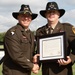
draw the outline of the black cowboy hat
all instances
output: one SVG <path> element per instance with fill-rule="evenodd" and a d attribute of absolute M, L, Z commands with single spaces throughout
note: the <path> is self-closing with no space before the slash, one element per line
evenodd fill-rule
<path fill-rule="evenodd" d="M 13 12 L 12 14 L 15 19 L 17 19 L 17 16 L 20 14 L 26 14 L 27 13 L 31 15 L 32 16 L 32 20 L 36 18 L 38 15 L 39 14 L 32 13 L 30 9 L 29 5 L 26 5 L 22 4 L 21 6 L 21 10 L 20 8 L 19 12 Z"/>
<path fill-rule="evenodd" d="M 60 14 L 60 17 L 64 15 L 65 11 L 64 9 L 59 9 L 57 3 L 55 2 L 48 2 L 46 8 L 46 10 L 41 10 L 40 13 L 44 18 L 46 18 L 45 15 L 46 12 L 49 11 L 54 10 L 58 10 Z"/>

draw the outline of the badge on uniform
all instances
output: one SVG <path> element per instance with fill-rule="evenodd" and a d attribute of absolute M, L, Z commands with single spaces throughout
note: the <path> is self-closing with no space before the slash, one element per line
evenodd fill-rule
<path fill-rule="evenodd" d="M 14 35 L 15 33 L 15 29 L 13 29 L 9 30 L 11 31 L 11 35 Z"/>
<path fill-rule="evenodd" d="M 14 35 L 14 32 L 12 30 L 11 34 Z"/>
<path fill-rule="evenodd" d="M 72 30 L 75 35 L 75 27 L 73 25 Z"/>

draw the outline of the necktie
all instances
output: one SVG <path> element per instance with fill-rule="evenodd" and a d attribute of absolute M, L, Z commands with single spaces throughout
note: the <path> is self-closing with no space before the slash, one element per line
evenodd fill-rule
<path fill-rule="evenodd" d="M 49 27 L 48 32 L 48 34 L 52 34 L 53 30 L 53 28 L 51 27 Z"/>

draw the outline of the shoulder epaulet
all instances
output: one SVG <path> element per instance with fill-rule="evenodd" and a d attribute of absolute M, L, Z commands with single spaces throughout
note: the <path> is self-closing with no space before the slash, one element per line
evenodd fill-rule
<path fill-rule="evenodd" d="M 62 25 L 71 26 L 73 26 L 69 23 L 62 23 Z"/>
<path fill-rule="evenodd" d="M 64 29 L 68 29 L 69 27 L 69 29 L 73 27 L 74 26 L 69 23 L 62 23 L 62 24 L 64 28 Z"/>
<path fill-rule="evenodd" d="M 43 27 L 39 27 L 37 30 L 37 31 L 44 28 L 46 26 L 41 26 Z"/>
<path fill-rule="evenodd" d="M 11 27 L 7 32 L 7 33 L 11 34 L 9 33 L 13 34 L 11 35 L 15 34 L 16 28 L 16 26 Z"/>
<path fill-rule="evenodd" d="M 63 26 L 65 30 L 68 30 L 69 28 L 69 32 L 71 29 L 75 35 L 75 27 L 69 23 L 62 23 Z"/>
<path fill-rule="evenodd" d="M 10 29 L 11 32 L 15 32 L 16 28 L 16 26 L 15 26 L 11 28 Z"/>

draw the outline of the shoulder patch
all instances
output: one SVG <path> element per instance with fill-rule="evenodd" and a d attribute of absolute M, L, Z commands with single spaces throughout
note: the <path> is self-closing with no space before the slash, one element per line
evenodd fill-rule
<path fill-rule="evenodd" d="M 75 35 L 75 27 L 73 25 L 72 30 Z"/>
<path fill-rule="evenodd" d="M 15 28 L 14 27 L 10 29 L 11 35 L 14 35 L 15 33 Z"/>
<path fill-rule="evenodd" d="M 14 32 L 11 32 L 12 35 L 14 35 Z"/>
<path fill-rule="evenodd" d="M 46 27 L 47 26 L 43 26 L 41 27 L 40 27 L 36 30 L 38 31 Z"/>

